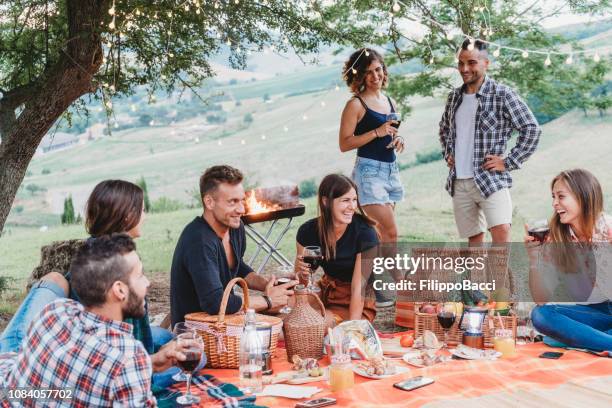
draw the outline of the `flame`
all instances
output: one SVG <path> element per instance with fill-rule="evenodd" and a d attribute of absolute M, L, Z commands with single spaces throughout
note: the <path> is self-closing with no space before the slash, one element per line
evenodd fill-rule
<path fill-rule="evenodd" d="M 269 205 L 265 203 L 258 200 L 257 199 L 254 191 L 247 192 L 246 206 L 247 214 L 256 214 L 269 212 L 278 210 L 282 208 L 279 204 L 273 204 Z"/>

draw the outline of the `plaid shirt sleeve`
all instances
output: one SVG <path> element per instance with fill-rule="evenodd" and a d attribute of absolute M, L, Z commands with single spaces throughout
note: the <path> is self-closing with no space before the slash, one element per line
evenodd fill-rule
<path fill-rule="evenodd" d="M 442 149 L 442 153 L 445 160 L 448 158 L 449 152 L 452 149 L 450 137 L 450 119 L 452 107 L 452 97 L 455 92 L 451 91 L 448 96 L 444 111 L 441 119 L 439 123 L 439 139 Z"/>
<path fill-rule="evenodd" d="M 157 406 L 156 402 L 151 390 L 151 384 L 152 368 L 150 359 L 142 347 L 139 342 L 133 356 L 129 356 L 125 359 L 124 364 L 117 377 L 115 377 L 111 387 L 111 394 L 113 402 L 113 407 L 153 407 Z"/>
<path fill-rule="evenodd" d="M 511 171 L 520 168 L 522 163 L 528 159 L 535 151 L 539 142 L 541 130 L 533 114 L 523 100 L 511 89 L 507 89 L 505 96 L 504 113 L 510 120 L 513 127 L 518 130 L 519 134 L 516 145 L 511 150 L 504 161 L 507 170 Z"/>

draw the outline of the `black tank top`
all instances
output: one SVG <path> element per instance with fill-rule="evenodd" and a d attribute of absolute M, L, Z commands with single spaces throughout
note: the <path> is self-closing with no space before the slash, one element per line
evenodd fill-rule
<path fill-rule="evenodd" d="M 366 144 L 358 148 L 356 156 L 390 163 L 396 161 L 395 149 L 386 147 L 392 140 L 391 134 L 384 137 L 378 137 Z M 381 113 L 371 110 L 359 96 L 355 96 L 362 104 L 366 111 L 364 115 L 355 128 L 355 135 L 358 136 L 373 130 L 379 127 L 386 122 L 386 114 Z M 391 112 L 395 112 L 393 105 L 389 97 L 387 96 L 391 108 Z"/>

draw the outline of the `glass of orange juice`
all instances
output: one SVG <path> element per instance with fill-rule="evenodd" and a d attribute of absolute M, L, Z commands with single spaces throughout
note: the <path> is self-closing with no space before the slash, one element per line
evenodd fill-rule
<path fill-rule="evenodd" d="M 349 354 L 337 354 L 331 356 L 331 364 L 329 370 L 329 381 L 332 392 L 342 391 L 351 388 L 354 384 L 354 373 L 352 368 L 351 359 Z"/>
<path fill-rule="evenodd" d="M 502 353 L 502 357 L 510 357 L 514 355 L 516 350 L 515 341 L 512 330 L 506 329 L 498 329 L 495 331 L 495 335 L 493 339 L 494 349 L 497 351 Z"/>

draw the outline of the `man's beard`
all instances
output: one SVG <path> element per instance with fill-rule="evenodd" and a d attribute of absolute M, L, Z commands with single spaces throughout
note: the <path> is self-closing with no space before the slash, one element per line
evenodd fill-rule
<path fill-rule="evenodd" d="M 122 310 L 124 318 L 133 318 L 138 319 L 144 317 L 146 313 L 144 299 L 138 297 L 131 287 L 129 287 L 129 292 L 127 302 L 127 304 L 123 310 Z"/>

